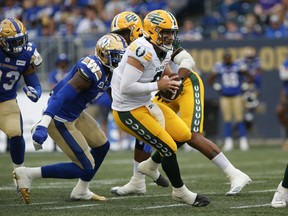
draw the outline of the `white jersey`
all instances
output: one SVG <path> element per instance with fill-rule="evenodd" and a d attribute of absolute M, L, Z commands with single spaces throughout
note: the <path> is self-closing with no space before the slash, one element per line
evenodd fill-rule
<path fill-rule="evenodd" d="M 158 57 L 151 43 L 147 41 L 144 37 L 140 37 L 132 43 L 130 45 L 127 49 L 121 61 L 116 69 L 114 69 L 112 79 L 111 81 L 112 95 L 113 100 L 112 105 L 112 109 L 118 111 L 129 111 L 142 106 L 150 102 L 151 100 L 151 93 L 140 93 L 136 95 L 134 94 L 125 94 L 120 92 L 120 85 L 122 77 L 123 72 L 128 58 L 130 56 L 138 60 L 144 67 L 144 71 L 138 82 L 143 83 L 147 83 L 154 82 L 159 80 L 165 68 L 169 62 L 171 58 L 172 51 L 168 52 L 164 60 L 161 62 Z"/>

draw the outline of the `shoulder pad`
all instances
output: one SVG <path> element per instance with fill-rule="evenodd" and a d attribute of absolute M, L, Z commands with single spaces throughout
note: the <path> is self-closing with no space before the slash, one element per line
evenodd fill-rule
<path fill-rule="evenodd" d="M 100 67 L 94 59 L 89 56 L 88 56 L 80 60 L 80 67 L 83 65 L 82 67 L 88 68 L 86 70 L 83 68 L 83 73 L 85 73 L 89 78 L 97 81 L 101 79 L 103 74 Z"/>
<path fill-rule="evenodd" d="M 36 67 L 40 66 L 42 62 L 42 56 L 38 53 L 37 49 L 35 49 L 30 61 L 30 63 L 34 65 Z"/>

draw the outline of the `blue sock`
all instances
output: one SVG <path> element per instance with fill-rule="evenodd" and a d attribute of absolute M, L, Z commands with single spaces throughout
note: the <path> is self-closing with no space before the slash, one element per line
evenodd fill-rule
<path fill-rule="evenodd" d="M 224 125 L 224 137 L 232 137 L 232 126 L 231 122 L 225 122 Z"/>
<path fill-rule="evenodd" d="M 238 129 L 239 133 L 239 136 L 242 137 L 246 137 L 247 133 L 246 132 L 246 128 L 244 122 L 240 122 L 238 123 L 237 124 Z"/>
<path fill-rule="evenodd" d="M 10 154 L 13 162 L 14 163 L 19 165 L 23 163 L 24 162 L 25 148 L 25 142 L 23 136 L 17 136 L 9 139 Z"/>
<path fill-rule="evenodd" d="M 92 155 L 94 159 L 95 163 L 95 168 L 94 166 L 95 173 L 97 172 L 103 161 L 110 147 L 110 142 L 108 141 L 103 145 L 101 146 L 96 148 L 92 148 L 90 152 Z"/>
<path fill-rule="evenodd" d="M 92 179 L 95 173 L 93 169 L 88 169 L 84 170 L 82 169 L 74 163 L 72 162 L 68 162 L 70 163 L 61 163 L 50 165 L 45 166 L 41 167 L 42 175 L 43 178 L 60 178 L 65 179 L 84 178 L 88 178 Z"/>

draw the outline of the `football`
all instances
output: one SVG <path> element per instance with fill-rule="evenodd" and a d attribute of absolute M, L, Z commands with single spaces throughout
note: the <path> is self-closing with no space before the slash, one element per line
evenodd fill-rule
<path fill-rule="evenodd" d="M 170 91 L 166 91 L 160 90 L 159 93 L 162 99 L 165 101 L 169 102 L 175 100 L 180 94 L 182 90 L 181 86 L 179 89 L 172 92 Z M 175 79 L 173 80 L 177 81 L 181 81 L 181 80 L 180 76 L 176 73 L 173 73 L 168 76 L 171 77 L 176 75 L 179 76 Z"/>

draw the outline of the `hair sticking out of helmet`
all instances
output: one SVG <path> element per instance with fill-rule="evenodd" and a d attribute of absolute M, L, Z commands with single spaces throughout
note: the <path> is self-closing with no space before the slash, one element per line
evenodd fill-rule
<path fill-rule="evenodd" d="M 135 40 L 143 34 L 143 27 L 141 18 L 136 14 L 132 12 L 124 12 L 117 14 L 113 19 L 111 23 L 110 32 L 120 34 L 126 41 L 129 44 Z"/>
<path fill-rule="evenodd" d="M 22 22 L 15 18 L 8 18 L 3 20 L 0 24 L 0 44 L 3 48 L 3 50 L 11 54 L 18 54 L 22 52 L 28 41 L 28 36 L 26 28 Z"/>
<path fill-rule="evenodd" d="M 161 49 L 166 52 L 173 49 L 172 42 L 177 39 L 178 27 L 177 21 L 173 14 L 169 12 L 162 10 L 155 10 L 149 13 L 148 13 L 144 19 L 144 33 L 145 37 L 149 38 L 151 42 L 157 46 Z M 173 37 L 173 40 L 168 42 L 166 40 L 166 35 L 172 33 Z"/>
<path fill-rule="evenodd" d="M 110 68 L 111 71 L 115 69 L 118 65 L 118 64 L 121 60 L 123 55 L 124 54 L 127 47 L 127 43 L 122 36 L 112 33 L 108 33 L 110 34 L 107 34 L 102 37 L 97 41 L 95 51 L 95 55 L 98 57 L 102 64 L 109 68 Z"/>

